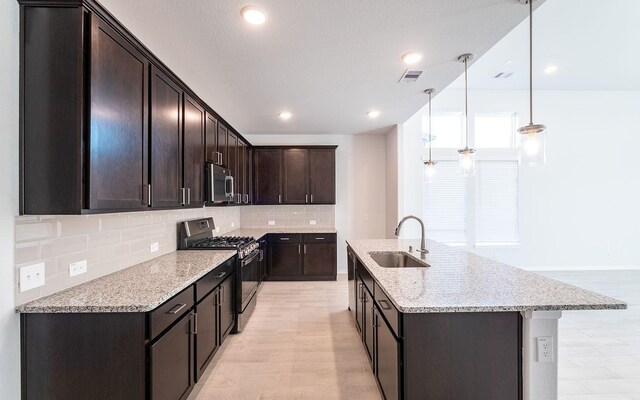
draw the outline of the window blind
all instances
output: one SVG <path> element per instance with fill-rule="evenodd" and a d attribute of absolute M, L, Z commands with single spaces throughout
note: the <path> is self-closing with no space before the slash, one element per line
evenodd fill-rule
<path fill-rule="evenodd" d="M 476 244 L 517 244 L 519 240 L 519 178 L 517 161 L 481 161 L 477 163 L 475 196 L 476 200 L 475 208 L 476 220 Z"/>
<path fill-rule="evenodd" d="M 437 163 L 437 172 L 435 180 L 424 185 L 423 202 L 426 233 L 430 239 L 449 244 L 466 244 L 466 187 L 464 179 L 457 174 L 458 167 L 456 161 L 445 161 Z"/>

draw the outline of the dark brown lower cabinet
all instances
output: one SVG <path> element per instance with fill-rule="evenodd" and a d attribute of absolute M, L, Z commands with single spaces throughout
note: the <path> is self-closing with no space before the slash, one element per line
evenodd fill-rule
<path fill-rule="evenodd" d="M 185 399 L 192 390 L 194 381 L 193 372 L 194 366 L 193 357 L 196 313 L 188 313 L 175 325 L 150 346 L 149 352 L 150 372 L 150 392 L 152 400 L 170 400 Z"/>
<path fill-rule="evenodd" d="M 217 321 L 219 316 L 218 307 L 218 290 L 214 290 L 196 305 L 197 329 L 195 347 L 195 356 L 196 373 L 195 380 L 198 381 L 208 365 L 211 359 L 219 347 L 220 343 L 217 331 L 219 325 Z"/>
<path fill-rule="evenodd" d="M 318 234 L 269 234 L 268 239 L 268 267 L 268 280 L 335 280 L 337 271 L 336 238 L 336 233 L 322 233 Z"/>
<path fill-rule="evenodd" d="M 412 399 L 439 400 L 474 400 L 481 399 L 504 400 L 522 400 L 522 316 L 517 312 L 404 313 L 400 313 L 356 255 L 355 259 L 354 284 L 355 324 L 361 335 L 362 342 L 372 363 L 372 369 L 382 395 L 386 400 Z"/>
<path fill-rule="evenodd" d="M 223 264 L 152 311 L 123 313 L 21 313 L 22 399 L 36 399 L 59 400 L 78 399 L 106 400 L 119 399 L 146 400 L 179 400 L 187 398 L 198 379 L 235 324 L 234 304 L 235 290 L 234 258 Z M 224 281 L 214 280 L 223 273 L 229 274 Z"/>
<path fill-rule="evenodd" d="M 373 314 L 373 326 L 375 341 L 375 365 L 374 370 L 385 399 L 390 400 L 398 400 L 400 396 L 400 343 L 395 337 L 392 330 L 389 328 L 379 312 L 374 309 Z"/>

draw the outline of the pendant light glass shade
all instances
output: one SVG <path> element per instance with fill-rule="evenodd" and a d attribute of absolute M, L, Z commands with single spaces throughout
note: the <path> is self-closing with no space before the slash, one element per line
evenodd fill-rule
<path fill-rule="evenodd" d="M 469 147 L 469 137 L 468 114 L 468 80 L 467 78 L 468 62 L 474 56 L 471 54 L 464 54 L 458 57 L 459 61 L 464 63 L 465 98 L 465 110 L 464 114 L 465 124 L 465 148 L 458 150 L 459 156 L 459 161 L 458 174 L 464 177 L 469 177 L 474 175 L 475 171 L 475 150 Z"/>
<path fill-rule="evenodd" d="M 530 57 L 529 62 L 530 71 L 529 88 L 529 103 L 530 119 L 529 124 L 518 129 L 518 133 L 521 134 L 520 149 L 520 158 L 521 162 L 530 165 L 543 165 L 546 161 L 546 128 L 544 124 L 533 124 L 533 18 L 533 0 L 526 0 L 526 3 L 529 7 L 529 29 L 530 27 L 529 53 Z"/>
<path fill-rule="evenodd" d="M 426 89 L 425 91 L 429 96 L 429 102 L 428 115 L 429 119 L 428 128 L 428 132 L 425 141 L 425 148 L 428 144 L 428 159 L 424 160 L 423 158 L 424 168 L 424 180 L 427 182 L 433 182 L 435 178 L 437 172 L 436 167 L 437 162 L 432 160 L 432 142 L 435 138 L 432 133 L 432 129 L 431 128 L 432 124 L 432 120 L 431 101 L 433 92 L 435 92 L 435 89 Z"/>
<path fill-rule="evenodd" d="M 458 150 L 459 156 L 459 165 L 458 172 L 460 176 L 467 177 L 473 176 L 475 172 L 475 150 L 465 147 L 464 149 Z"/>

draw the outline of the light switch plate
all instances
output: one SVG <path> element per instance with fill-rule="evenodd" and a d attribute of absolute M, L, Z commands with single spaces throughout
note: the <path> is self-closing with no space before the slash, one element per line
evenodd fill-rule
<path fill-rule="evenodd" d="M 275 225 L 275 220 L 268 220 L 268 225 L 271 226 Z"/>
<path fill-rule="evenodd" d="M 311 225 L 316 225 L 316 220 L 310 220 L 309 223 Z"/>
<path fill-rule="evenodd" d="M 82 274 L 87 272 L 87 260 L 82 260 L 77 262 L 71 263 L 69 265 L 69 276 L 72 277 L 77 275 Z"/>
<path fill-rule="evenodd" d="M 32 265 L 20 268 L 19 284 L 19 288 L 20 292 L 22 292 L 38 287 L 45 285 L 45 263 L 38 263 Z"/>
<path fill-rule="evenodd" d="M 158 251 L 159 249 L 159 244 L 158 242 L 154 242 L 150 244 L 150 252 L 153 253 Z"/>

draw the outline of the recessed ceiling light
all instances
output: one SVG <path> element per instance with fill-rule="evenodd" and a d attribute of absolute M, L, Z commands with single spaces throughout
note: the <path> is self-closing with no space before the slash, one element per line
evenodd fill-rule
<path fill-rule="evenodd" d="M 287 111 L 282 111 L 284 112 L 280 112 L 279 115 L 280 119 L 285 120 L 285 121 L 290 119 L 292 116 L 292 114 L 291 113 Z"/>
<path fill-rule="evenodd" d="M 555 73 L 558 69 L 559 68 L 555 65 L 550 65 L 545 68 L 544 71 L 547 74 L 551 74 Z"/>
<path fill-rule="evenodd" d="M 368 112 L 367 111 L 367 116 L 372 119 L 373 119 L 377 118 L 380 114 L 380 111 L 376 110 L 372 110 Z"/>
<path fill-rule="evenodd" d="M 422 59 L 422 54 L 418 52 L 409 52 L 405 54 L 402 57 L 403 62 L 408 65 L 414 64 L 418 62 Z"/>
<path fill-rule="evenodd" d="M 257 7 L 253 6 L 246 6 L 241 9 L 241 15 L 245 21 L 253 25 L 261 25 L 265 23 L 267 19 L 267 13 L 263 10 Z"/>

